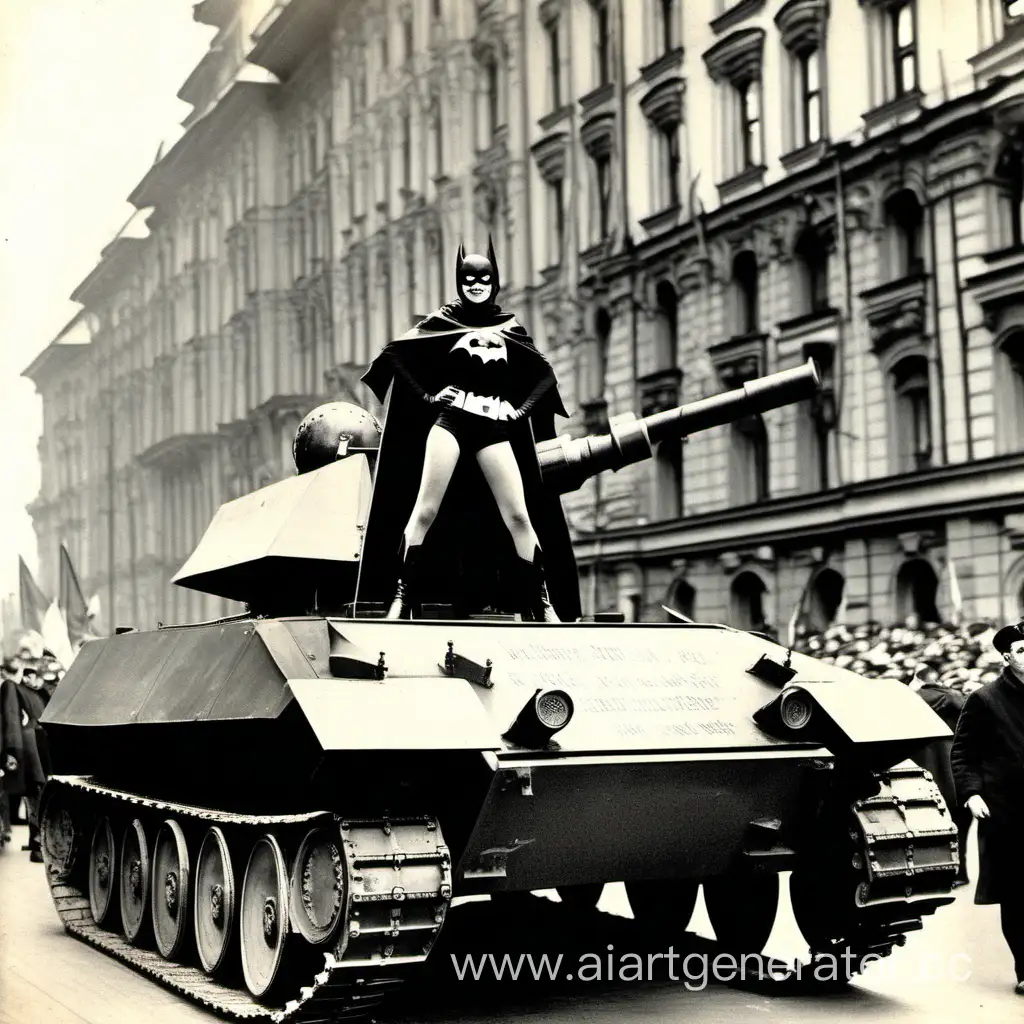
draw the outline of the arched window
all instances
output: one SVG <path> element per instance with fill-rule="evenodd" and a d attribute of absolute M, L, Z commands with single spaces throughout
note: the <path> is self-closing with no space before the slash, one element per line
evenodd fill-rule
<path fill-rule="evenodd" d="M 1004 148 L 996 164 L 995 177 L 999 185 L 997 196 L 996 223 L 992 232 L 994 248 L 1017 247 L 1024 244 L 1024 156 L 1020 142 L 1015 141 Z"/>
<path fill-rule="evenodd" d="M 601 306 L 595 311 L 593 335 L 586 339 L 578 369 L 579 377 L 578 393 L 583 407 L 585 425 L 590 429 L 596 429 L 602 425 L 606 413 L 605 398 L 606 370 L 612 327 L 612 318 L 607 309 Z"/>
<path fill-rule="evenodd" d="M 670 589 L 666 605 L 690 620 L 695 620 L 696 589 L 684 579 L 677 579 Z M 677 621 L 674 616 L 668 615 L 668 621 Z"/>
<path fill-rule="evenodd" d="M 843 576 L 834 569 L 824 568 L 817 573 L 808 593 L 808 600 L 806 610 L 806 624 L 813 632 L 823 632 L 833 623 L 841 603 L 845 584 Z"/>
<path fill-rule="evenodd" d="M 936 603 L 936 598 L 938 587 L 938 577 L 930 563 L 918 557 L 903 564 L 897 575 L 896 584 L 896 613 L 899 620 L 906 621 L 911 615 L 916 616 L 920 623 L 940 621 Z"/>
<path fill-rule="evenodd" d="M 994 376 L 994 388 L 996 403 L 996 431 L 998 452 L 1002 453 L 1021 450 L 1024 445 L 1024 327 L 1013 329 L 1000 340 L 996 357 Z"/>
<path fill-rule="evenodd" d="M 794 250 L 798 272 L 798 286 L 802 313 L 809 314 L 826 310 L 830 307 L 829 294 L 829 250 L 819 232 L 811 228 L 806 228 L 799 237 Z"/>
<path fill-rule="evenodd" d="M 930 390 L 928 361 L 924 355 L 910 355 L 900 360 L 891 371 L 893 394 L 893 440 L 892 450 L 895 456 L 897 472 L 905 472 L 927 468 L 932 464 L 932 446 L 930 416 Z"/>
<path fill-rule="evenodd" d="M 888 262 L 890 279 L 895 280 L 920 274 L 924 270 L 923 247 L 923 230 L 924 224 L 923 211 L 915 194 L 910 189 L 901 189 L 888 198 L 885 205 L 888 245 Z"/>
<path fill-rule="evenodd" d="M 738 574 L 732 582 L 730 589 L 730 616 L 731 624 L 738 628 L 747 630 L 758 629 L 766 625 L 765 605 L 766 585 L 756 573 L 746 571 Z"/>
<path fill-rule="evenodd" d="M 736 334 L 741 335 L 754 333 L 759 330 L 760 317 L 759 300 L 759 273 L 755 254 L 748 249 L 737 254 L 733 262 L 732 273 L 736 304 Z"/>

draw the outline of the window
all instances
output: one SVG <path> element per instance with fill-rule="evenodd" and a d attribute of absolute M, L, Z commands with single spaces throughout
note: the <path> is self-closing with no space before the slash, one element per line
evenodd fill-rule
<path fill-rule="evenodd" d="M 593 338 L 589 340 L 582 364 L 584 378 L 578 391 L 583 397 L 585 402 L 599 401 L 604 399 L 608 355 L 612 330 L 612 318 L 608 311 L 602 307 L 596 311 Z"/>
<path fill-rule="evenodd" d="M 819 141 L 822 136 L 822 113 L 820 83 L 820 55 L 817 49 L 800 53 L 796 59 L 797 64 L 799 95 L 799 144 L 807 146 Z"/>
<path fill-rule="evenodd" d="M 813 584 L 809 589 L 804 619 L 804 624 L 814 632 L 823 632 L 834 622 L 842 601 L 843 592 L 846 585 L 844 577 L 834 569 L 824 568 L 815 575 Z"/>
<path fill-rule="evenodd" d="M 405 62 L 411 61 L 414 54 L 414 25 L 411 10 L 403 21 L 403 57 Z"/>
<path fill-rule="evenodd" d="M 915 16 L 913 0 L 906 0 L 890 10 L 892 34 L 892 65 L 895 96 L 902 96 L 917 88 Z"/>
<path fill-rule="evenodd" d="M 598 232 L 597 241 L 604 240 L 610 234 L 611 208 L 611 163 L 610 154 L 604 153 L 594 159 L 597 194 L 597 228 Z"/>
<path fill-rule="evenodd" d="M 757 167 L 763 165 L 762 126 L 761 121 L 761 90 L 760 81 L 751 80 L 743 83 L 737 89 L 740 105 L 740 125 L 742 164 L 742 169 Z"/>
<path fill-rule="evenodd" d="M 478 97 L 482 105 L 480 116 L 480 148 L 486 148 L 494 144 L 497 132 L 500 125 L 500 72 L 496 56 L 492 53 L 482 58 L 480 69 L 480 83 Z"/>
<path fill-rule="evenodd" d="M 417 313 L 417 305 L 416 256 L 415 237 L 411 235 L 406 240 L 406 277 L 408 312 L 409 320 L 415 320 Z"/>
<path fill-rule="evenodd" d="M 902 189 L 888 198 L 885 204 L 885 210 L 887 229 L 888 259 L 890 279 L 895 280 L 924 273 L 923 247 L 923 211 L 915 193 L 908 189 Z"/>
<path fill-rule="evenodd" d="M 994 369 L 994 376 L 997 453 L 1019 452 L 1024 446 L 1024 379 L 1024 330 L 1016 328 L 999 342 Z"/>
<path fill-rule="evenodd" d="M 390 56 L 389 37 L 386 24 L 380 38 L 380 65 L 382 70 L 387 70 L 390 65 Z"/>
<path fill-rule="evenodd" d="M 801 233 L 794 250 L 799 278 L 798 285 L 800 304 L 800 314 L 821 312 L 830 308 L 829 295 L 829 254 L 827 246 L 817 231 L 810 227 Z"/>
<path fill-rule="evenodd" d="M 760 629 L 766 625 L 765 607 L 766 585 L 756 573 L 746 571 L 738 574 L 732 582 L 730 589 L 730 619 L 733 626 L 740 629 Z"/>
<path fill-rule="evenodd" d="M 928 361 L 922 354 L 904 357 L 891 371 L 894 403 L 893 427 L 894 431 L 893 446 L 896 459 L 896 472 L 906 472 L 928 468 L 932 463 L 932 449 L 930 419 L 930 394 Z"/>
<path fill-rule="evenodd" d="M 668 53 L 675 48 L 675 28 L 674 24 L 675 10 L 675 0 L 656 0 L 659 11 L 660 44 L 663 53 Z"/>
<path fill-rule="evenodd" d="M 680 170 L 681 162 L 679 148 L 679 130 L 678 125 L 673 124 L 657 129 L 662 165 L 663 189 L 660 190 L 663 198 L 662 208 L 670 208 L 680 205 Z"/>
<path fill-rule="evenodd" d="M 612 81 L 611 60 L 610 19 L 607 0 L 598 0 L 594 9 L 594 35 L 595 87 L 600 87 L 608 84 Z"/>
<path fill-rule="evenodd" d="M 735 472 L 730 473 L 734 503 L 741 505 L 764 501 L 769 495 L 768 437 L 764 421 L 760 414 L 754 414 L 740 420 L 733 425 L 733 449 Z"/>
<path fill-rule="evenodd" d="M 433 20 L 438 21 L 441 19 L 442 13 L 442 0 L 431 0 L 431 16 Z"/>
<path fill-rule="evenodd" d="M 759 312 L 759 272 L 755 254 L 749 250 L 744 250 L 735 257 L 733 264 L 733 279 L 736 303 L 735 335 L 754 334 L 759 328 L 760 319 Z"/>
<path fill-rule="evenodd" d="M 558 110 L 562 106 L 561 83 L 561 67 L 560 34 L 559 22 L 555 20 L 545 28 L 548 46 L 549 77 L 551 96 L 551 110 Z"/>
<path fill-rule="evenodd" d="M 402 174 L 403 189 L 407 192 L 412 191 L 413 181 L 413 144 L 411 111 L 406 107 L 402 114 L 401 120 Z"/>
<path fill-rule="evenodd" d="M 1019 247 L 1024 243 L 1024 176 L 1024 162 L 1020 143 L 1013 143 L 1004 149 L 997 163 L 995 176 L 999 184 L 997 195 L 995 223 L 990 230 L 991 240 L 990 248 L 997 249 L 1010 246 Z"/>
<path fill-rule="evenodd" d="M 896 608 L 898 620 L 906 622 L 911 621 L 911 616 L 915 617 L 918 625 L 928 622 L 938 623 L 940 619 L 936 602 L 938 587 L 938 577 L 930 563 L 918 557 L 903 564 L 897 574 L 896 587 Z"/>
<path fill-rule="evenodd" d="M 444 159 L 445 147 L 443 110 L 441 100 L 438 96 L 434 102 L 432 123 L 434 158 L 434 172 L 436 177 L 441 177 L 445 172 L 445 163 Z"/>
<path fill-rule="evenodd" d="M 562 262 L 564 251 L 566 230 L 564 192 L 564 179 L 557 179 L 547 183 L 548 201 L 548 219 L 549 229 L 548 242 L 547 265 L 551 267 L 559 266 Z"/>

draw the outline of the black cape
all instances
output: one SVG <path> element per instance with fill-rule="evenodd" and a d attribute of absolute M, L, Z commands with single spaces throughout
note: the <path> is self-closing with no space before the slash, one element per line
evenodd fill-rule
<path fill-rule="evenodd" d="M 998 679 L 969 695 L 960 715 L 951 753 L 952 768 L 959 802 L 964 803 L 971 795 L 980 794 L 989 808 L 992 817 L 979 821 L 979 878 L 974 902 L 986 904 L 1024 896 L 1024 867 L 1021 863 L 1021 853 L 1024 848 L 1024 684 L 1006 668 Z"/>
<path fill-rule="evenodd" d="M 439 408 L 424 401 L 395 370 L 398 364 L 427 395 L 436 394 L 450 382 L 445 379 L 448 353 L 457 339 L 471 331 L 489 327 L 501 335 L 507 345 L 509 377 L 508 402 L 518 408 L 544 378 L 553 382 L 524 420 L 510 424 L 510 441 L 521 473 L 530 518 L 543 549 L 550 599 L 562 621 L 572 621 L 580 616 L 578 574 L 560 497 L 543 487 L 534 444 L 555 437 L 554 415 L 567 416 L 550 366 L 515 317 L 492 305 L 481 309 L 452 302 L 388 345 L 361 378 L 387 408 L 361 562 L 356 602 L 391 602 L 397 582 L 399 545 L 416 499 L 422 471 L 427 433 L 437 418 Z M 515 549 L 475 458 L 462 457 L 454 474 L 438 515 L 425 540 L 420 557 L 420 598 L 423 603 L 449 605 L 459 617 L 488 610 L 514 612 L 522 609 L 516 589 Z"/>

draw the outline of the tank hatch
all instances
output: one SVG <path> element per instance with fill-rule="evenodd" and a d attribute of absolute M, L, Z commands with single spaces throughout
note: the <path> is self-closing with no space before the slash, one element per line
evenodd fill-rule
<path fill-rule="evenodd" d="M 304 613 L 317 608 L 324 609 L 351 600 L 372 487 L 367 457 L 354 455 L 316 470 L 283 480 L 221 505 L 193 553 L 172 580 L 179 586 L 246 603 L 253 612 L 275 615 Z"/>

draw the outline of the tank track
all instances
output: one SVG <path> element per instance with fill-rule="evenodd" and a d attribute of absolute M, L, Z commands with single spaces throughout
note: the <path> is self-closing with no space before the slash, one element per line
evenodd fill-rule
<path fill-rule="evenodd" d="M 831 920 L 827 935 L 809 936 L 810 960 L 794 970 L 798 977 L 841 960 L 845 974 L 825 980 L 848 981 L 876 959 L 890 955 L 895 947 L 905 945 L 907 933 L 923 928 L 923 918 L 954 901 L 951 891 L 959 863 L 957 831 L 930 774 L 916 766 L 900 765 L 875 776 L 879 792 L 853 801 L 844 819 L 846 834 L 834 833 L 830 862 L 822 865 L 830 891 L 822 901 Z"/>
<path fill-rule="evenodd" d="M 52 898 L 66 931 L 224 1019 L 312 1024 L 370 1020 L 383 1003 L 394 996 L 413 967 L 426 959 L 440 929 L 451 899 L 451 861 L 436 821 L 428 817 L 343 820 L 328 811 L 289 815 L 247 815 L 179 804 L 109 788 L 82 777 L 53 777 L 47 783 L 40 814 L 45 865 Z M 92 915 L 85 870 L 93 821 L 101 814 L 114 814 L 123 819 L 140 818 L 150 835 L 164 818 L 173 817 L 185 827 L 220 826 L 237 838 L 249 834 L 250 844 L 268 831 L 276 836 L 285 850 L 294 853 L 302 836 L 315 827 L 340 828 L 344 846 L 361 847 L 355 861 L 362 886 L 352 883 L 351 914 L 340 925 L 329 946 L 303 948 L 304 979 L 293 984 L 291 997 L 268 1005 L 254 998 L 245 987 L 239 970 L 235 986 L 206 974 L 199 966 L 167 960 L 154 949 L 132 944 L 121 934 L 98 925 Z M 424 892 L 424 875 L 439 882 Z M 232 942 L 238 945 L 237 911 Z M 376 885 L 382 875 L 388 879 L 386 889 Z M 302 942 L 299 935 L 291 934 L 292 944 Z M 400 850 L 404 840 L 411 853 Z M 241 893 L 241 873 L 236 884 Z"/>

